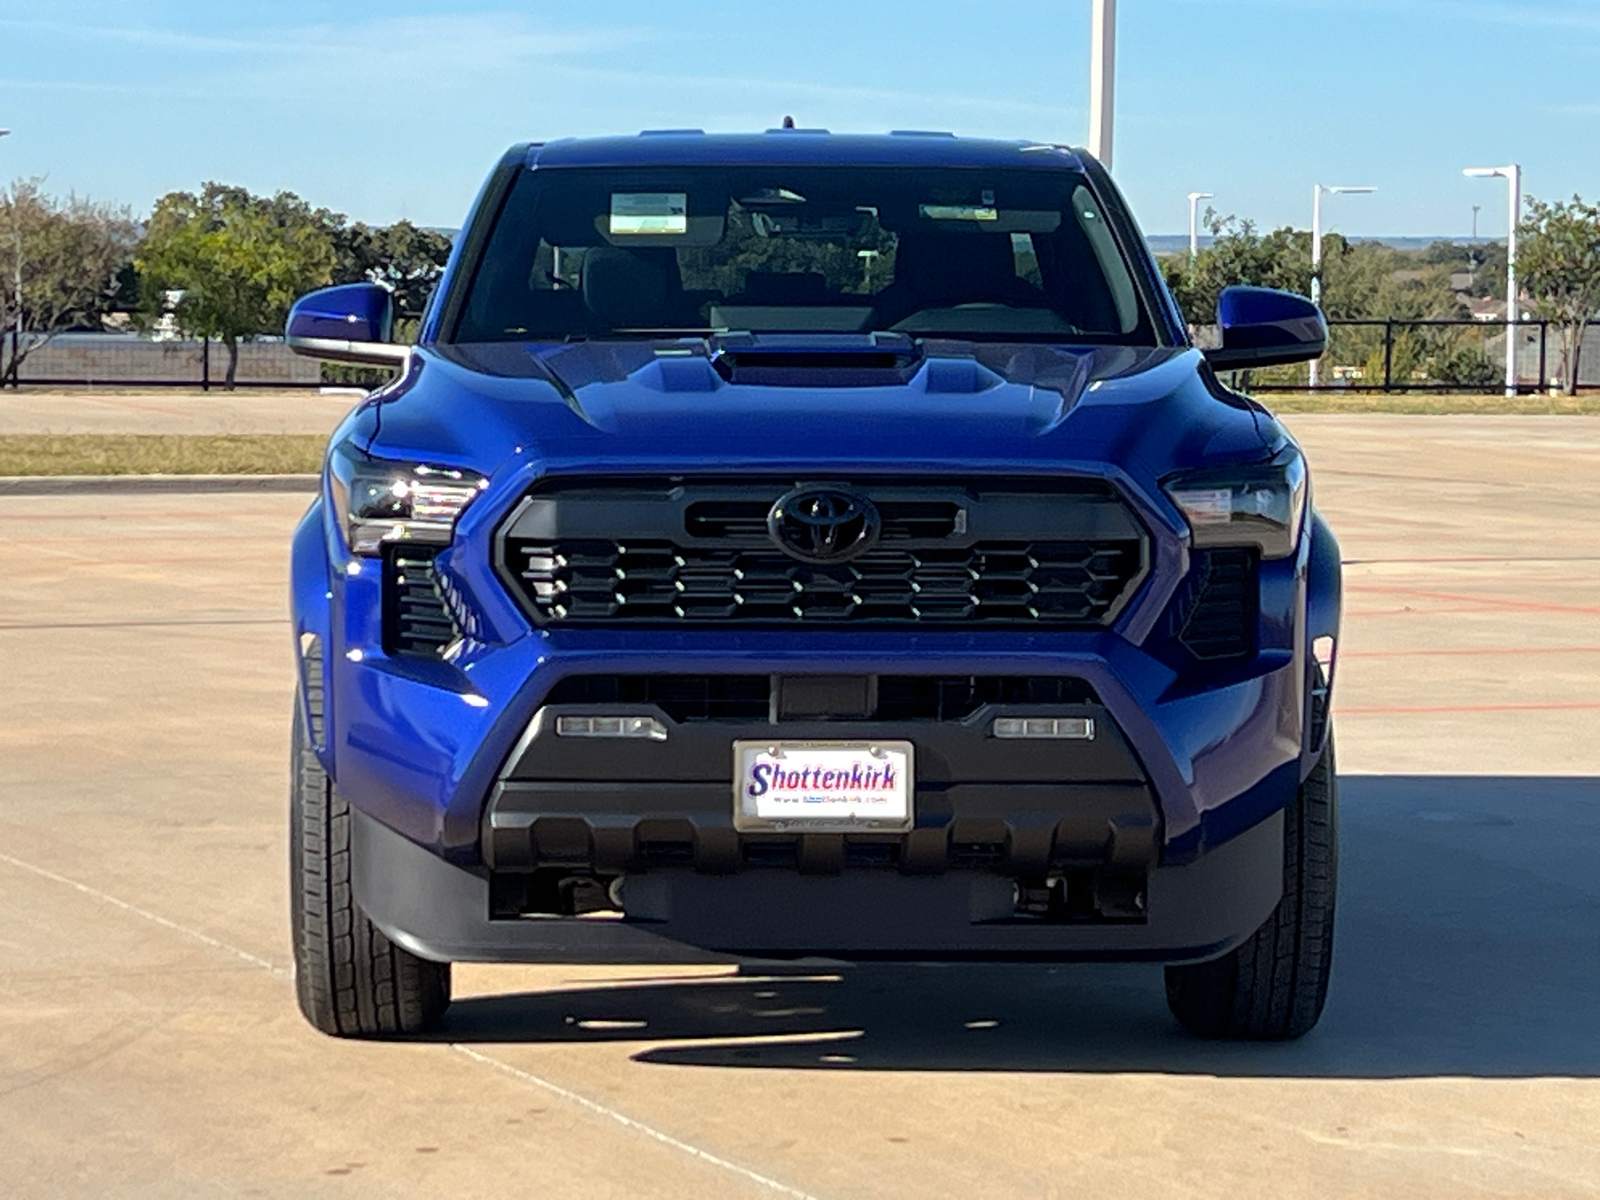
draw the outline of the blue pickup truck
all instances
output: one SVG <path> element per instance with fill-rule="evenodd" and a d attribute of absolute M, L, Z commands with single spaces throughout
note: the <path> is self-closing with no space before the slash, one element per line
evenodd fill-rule
<path fill-rule="evenodd" d="M 412 345 L 393 341 L 391 296 L 375 283 L 323 289 L 293 306 L 286 335 L 303 354 L 396 369 L 332 436 L 321 490 L 292 541 L 292 614 L 297 659 L 292 808 L 293 939 L 299 1004 L 310 1023 L 333 1036 L 390 1036 L 433 1027 L 449 1006 L 451 962 L 1025 961 L 1138 960 L 1164 964 L 1172 1013 L 1200 1037 L 1299 1037 L 1319 1019 L 1330 973 L 1336 861 L 1336 789 L 1329 711 L 1341 591 L 1337 543 L 1314 509 L 1303 453 L 1270 412 L 1226 386 L 1218 373 L 1305 361 L 1323 352 L 1327 326 L 1309 300 L 1238 287 L 1221 294 L 1216 347 L 1197 349 L 1117 188 L 1092 156 L 1061 145 L 914 134 L 847 136 L 789 128 L 742 136 L 673 131 L 513 146 L 486 181 Z"/>

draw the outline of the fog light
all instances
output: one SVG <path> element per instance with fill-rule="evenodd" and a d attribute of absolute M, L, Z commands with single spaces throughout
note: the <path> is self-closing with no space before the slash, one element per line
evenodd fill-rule
<path fill-rule="evenodd" d="M 995 719 L 992 727 L 993 737 L 1005 739 L 1093 740 L 1095 733 L 1095 724 L 1092 718 L 1080 717 L 1040 718 L 1026 717 L 1001 717 Z"/>
<path fill-rule="evenodd" d="M 559 716 L 556 722 L 556 732 L 558 737 L 599 738 L 624 738 L 663 741 L 668 736 L 666 727 L 655 718 L 643 716 Z"/>

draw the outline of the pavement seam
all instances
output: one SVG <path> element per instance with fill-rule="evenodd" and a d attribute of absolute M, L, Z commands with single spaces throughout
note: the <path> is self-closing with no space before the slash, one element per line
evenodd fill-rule
<path fill-rule="evenodd" d="M 676 1138 L 607 1106 L 536 1075 L 459 1043 L 450 1043 L 451 1048 L 472 1060 L 501 1072 L 521 1082 L 550 1092 L 596 1115 L 605 1117 L 661 1143 L 744 1178 L 768 1190 L 800 1200 L 817 1200 L 812 1194 L 800 1190 Z"/>
<path fill-rule="evenodd" d="M 771 1192 L 801 1200 L 818 1200 L 815 1196 L 752 1170 L 668 1134 L 648 1124 L 572 1090 L 459 1043 L 448 1043 L 449 1047 L 469 1059 L 528 1085 L 543 1089 L 596 1116 L 601 1116 L 705 1163 L 732 1173 Z M 69 888 L 233 956 L 276 976 L 288 975 L 288 969 L 193 928 L 181 924 L 78 881 L 0 852 L 0 861 Z"/>

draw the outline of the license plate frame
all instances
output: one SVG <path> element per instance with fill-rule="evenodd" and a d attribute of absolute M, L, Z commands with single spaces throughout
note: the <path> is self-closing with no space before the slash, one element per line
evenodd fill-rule
<path fill-rule="evenodd" d="M 737 832 L 808 833 L 905 833 L 913 827 L 915 816 L 915 749 L 910 741 L 861 739 L 746 739 L 733 742 L 733 812 Z M 843 773 L 845 780 L 827 787 L 803 782 L 806 771 Z M 894 770 L 891 786 L 873 786 L 873 768 Z M 802 775 L 802 784 L 790 787 L 774 768 L 780 766 L 789 773 Z M 753 770 L 762 764 L 769 768 L 762 776 Z M 860 787 L 850 786 L 859 777 Z"/>

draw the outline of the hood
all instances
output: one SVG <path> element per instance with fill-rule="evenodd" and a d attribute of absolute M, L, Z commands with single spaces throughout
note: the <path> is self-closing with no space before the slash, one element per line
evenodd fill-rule
<path fill-rule="evenodd" d="M 567 345 L 491 343 L 420 349 L 406 378 L 374 395 L 359 415 L 359 436 L 377 456 L 443 462 L 492 474 L 518 463 L 537 470 L 621 473 L 672 470 L 831 469 L 886 472 L 1079 469 L 1103 473 L 1109 463 L 1138 474 L 1162 472 L 1164 463 L 1257 457 L 1266 446 L 1265 415 L 1211 382 L 1196 350 L 963 343 L 838 349 L 748 340 L 741 346 L 595 341 Z"/>

